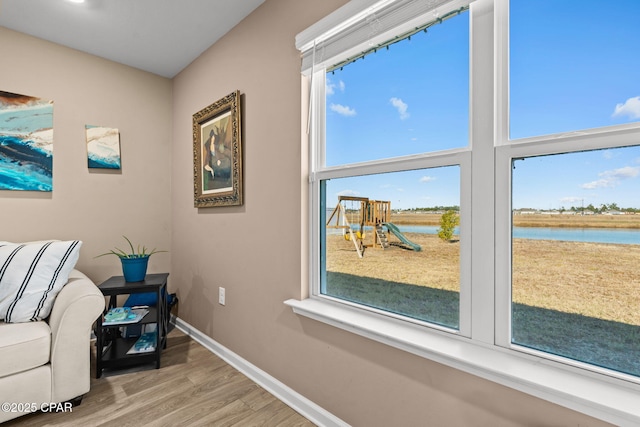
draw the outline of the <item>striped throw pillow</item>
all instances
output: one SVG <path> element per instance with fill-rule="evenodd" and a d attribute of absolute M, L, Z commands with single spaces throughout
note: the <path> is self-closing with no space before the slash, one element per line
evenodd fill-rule
<path fill-rule="evenodd" d="M 41 320 L 49 316 L 56 296 L 68 280 L 68 276 L 78 260 L 81 245 L 82 241 L 46 241 L 20 244 L 5 242 L 0 242 L 0 319 L 8 323 L 12 323 Z"/>

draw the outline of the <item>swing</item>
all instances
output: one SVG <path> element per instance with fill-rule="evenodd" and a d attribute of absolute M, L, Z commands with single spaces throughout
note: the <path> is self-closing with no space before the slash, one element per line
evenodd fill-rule
<path fill-rule="evenodd" d="M 347 225 L 345 224 L 349 224 L 349 222 L 347 218 L 346 200 L 345 202 L 344 200 L 344 206 L 342 206 L 342 210 L 343 216 L 342 223 L 343 227 L 342 230 L 343 238 L 348 242 L 351 238 L 351 234 L 350 230 L 348 233 L 347 229 L 351 230 L 350 229 L 350 224 L 347 228 Z"/>
<path fill-rule="evenodd" d="M 364 213 L 365 215 L 365 210 L 366 206 L 361 201 L 360 203 L 360 209 L 357 211 L 359 212 L 360 230 L 356 232 L 356 235 L 357 239 L 361 240 L 365 239 L 366 235 L 366 234 L 362 228 L 364 219 L 363 218 Z"/>
<path fill-rule="evenodd" d="M 350 227 L 348 233 L 346 229 L 343 229 L 343 236 L 346 241 L 352 240 L 351 239 L 351 234 L 355 233 L 355 236 L 357 240 L 361 240 L 365 239 L 367 233 L 363 232 L 359 231 L 359 230 L 354 232 Z M 347 211 L 346 206 L 346 200 L 344 209 L 345 213 L 345 218 L 346 216 L 346 212 L 347 212 L 351 212 L 352 216 L 352 221 L 353 219 L 353 212 L 355 211 L 354 206 L 355 201 L 351 199 L 350 204 L 350 209 Z M 349 221 L 350 225 L 351 221 Z M 360 212 L 360 210 L 357 211 Z M 348 226 L 351 227 L 351 225 Z"/>
<path fill-rule="evenodd" d="M 352 199 L 350 202 L 349 209 L 347 209 L 347 202 L 345 199 L 343 209 L 344 216 L 345 228 L 343 228 L 343 236 L 346 241 L 351 241 L 351 235 L 353 234 L 353 230 L 351 228 L 351 221 L 347 217 L 349 212 L 353 212 L 354 201 Z M 359 231 L 356 235 L 356 238 L 359 234 Z"/>

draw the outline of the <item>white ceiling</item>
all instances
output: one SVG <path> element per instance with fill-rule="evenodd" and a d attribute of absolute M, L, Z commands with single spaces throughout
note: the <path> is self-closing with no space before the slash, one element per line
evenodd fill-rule
<path fill-rule="evenodd" d="M 0 0 L 0 26 L 28 34 L 82 51 L 166 77 L 172 78 L 256 8 L 266 0 L 86 0 L 80 5 L 67 0 Z"/>

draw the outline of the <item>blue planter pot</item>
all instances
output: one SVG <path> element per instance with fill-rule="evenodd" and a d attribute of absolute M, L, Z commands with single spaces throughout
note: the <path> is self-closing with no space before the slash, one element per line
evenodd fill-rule
<path fill-rule="evenodd" d="M 144 257 L 128 258 L 121 258 L 123 273 L 126 282 L 136 282 L 143 281 L 146 275 L 149 257 L 145 255 Z"/>

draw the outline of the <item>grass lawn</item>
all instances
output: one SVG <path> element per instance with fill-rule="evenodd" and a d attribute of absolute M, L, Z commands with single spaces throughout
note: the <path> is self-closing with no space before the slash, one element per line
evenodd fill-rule
<path fill-rule="evenodd" d="M 366 305 L 372 307 L 408 316 L 416 319 L 439 324 L 457 329 L 459 325 L 459 293 L 454 291 L 387 281 L 385 280 L 342 273 L 327 272 L 327 295 Z"/>
<path fill-rule="evenodd" d="M 624 245 L 515 239 L 513 247 L 513 272 L 512 289 L 514 302 L 512 311 L 514 343 L 639 376 L 640 368 L 640 245 Z M 339 236 L 327 236 L 327 294 L 426 321 L 457 328 L 459 311 L 459 244 L 443 242 L 433 235 L 407 233 L 408 238 L 422 246 L 422 251 L 417 252 L 393 246 L 385 250 L 368 248 L 363 258 L 358 258 L 353 244 Z"/>

